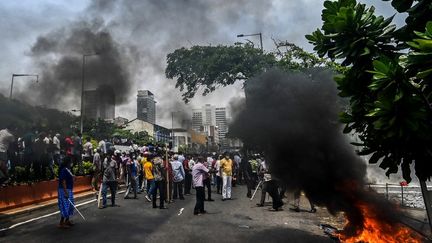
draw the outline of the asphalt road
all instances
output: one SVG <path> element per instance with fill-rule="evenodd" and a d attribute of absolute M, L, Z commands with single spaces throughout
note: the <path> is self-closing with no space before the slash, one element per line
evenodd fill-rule
<path fill-rule="evenodd" d="M 138 200 L 131 199 L 125 200 L 121 197 L 116 202 L 121 206 L 114 208 L 98 209 L 95 202 L 79 207 L 87 220 L 83 221 L 77 213 L 72 217 L 76 225 L 69 229 L 57 229 L 59 216 L 55 215 L 20 226 L 6 232 L 0 237 L 0 242 L 73 242 L 77 243 L 90 242 L 159 242 L 253 242 L 261 243 L 270 242 L 334 242 L 326 237 L 318 225 L 329 216 L 324 209 L 318 209 L 317 215 L 306 212 L 295 213 L 288 210 L 289 205 L 284 206 L 285 210 L 278 212 L 272 212 L 268 210 L 270 206 L 261 208 L 255 206 L 259 199 L 259 193 L 252 203 L 246 196 L 246 189 L 243 185 L 233 188 L 233 200 L 227 201 L 221 201 L 221 196 L 214 194 L 215 202 L 206 202 L 205 207 L 209 214 L 198 216 L 193 216 L 193 209 L 195 202 L 195 195 L 186 196 L 186 200 L 168 204 L 169 210 L 153 209 L 151 203 L 146 201 L 143 193 Z M 183 212 L 179 216 L 180 208 L 184 208 Z"/>

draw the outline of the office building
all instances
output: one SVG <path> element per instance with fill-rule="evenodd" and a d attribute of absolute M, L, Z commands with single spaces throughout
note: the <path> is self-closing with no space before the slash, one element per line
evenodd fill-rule
<path fill-rule="evenodd" d="M 215 128 L 214 131 L 217 131 L 218 138 L 216 139 L 223 147 L 225 144 L 225 138 L 228 131 L 227 113 L 227 109 L 224 107 L 217 107 L 207 104 L 199 109 L 193 109 L 192 124 L 192 129 L 199 132 L 206 132 L 206 127 L 212 126 Z"/>
<path fill-rule="evenodd" d="M 112 88 L 105 86 L 101 86 L 94 90 L 90 90 L 84 91 L 84 116 L 88 119 L 96 119 L 94 120 L 100 119 L 108 121 L 113 121 L 115 116 L 115 94 Z"/>
<path fill-rule="evenodd" d="M 151 92 L 147 90 L 140 90 L 138 91 L 137 100 L 137 118 L 144 121 L 154 124 L 156 123 L 156 102 L 154 99 L 154 94 Z"/>

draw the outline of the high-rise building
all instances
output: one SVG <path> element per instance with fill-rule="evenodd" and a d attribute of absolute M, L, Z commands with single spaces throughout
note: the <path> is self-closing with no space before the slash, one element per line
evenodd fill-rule
<path fill-rule="evenodd" d="M 193 130 L 201 132 L 204 132 L 206 126 L 215 126 L 218 134 L 218 142 L 225 146 L 225 138 L 228 131 L 227 113 L 227 109 L 224 107 L 217 107 L 207 104 L 199 109 L 193 109 L 192 126 Z"/>
<path fill-rule="evenodd" d="M 215 113 L 215 122 L 218 129 L 219 142 L 223 145 L 221 146 L 227 146 L 226 141 L 225 139 L 228 132 L 227 112 L 227 111 L 225 107 L 220 107 L 222 108 L 216 108 Z"/>
<path fill-rule="evenodd" d="M 154 124 L 156 123 L 156 102 L 154 99 L 154 94 L 147 90 L 140 90 L 138 91 L 137 100 L 137 118 L 144 121 Z"/>
<path fill-rule="evenodd" d="M 84 117 L 91 119 L 100 119 L 109 121 L 113 121 L 115 116 L 115 94 L 112 88 L 106 86 L 102 86 L 94 90 L 90 90 L 84 91 Z"/>

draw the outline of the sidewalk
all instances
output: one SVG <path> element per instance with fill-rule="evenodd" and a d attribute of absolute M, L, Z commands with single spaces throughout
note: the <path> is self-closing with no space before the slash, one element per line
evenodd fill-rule
<path fill-rule="evenodd" d="M 403 223 L 404 223 L 424 236 L 430 238 L 428 239 L 432 240 L 432 234 L 425 209 L 411 208 L 403 208 L 403 210 L 407 215 L 408 216 L 404 218 Z"/>

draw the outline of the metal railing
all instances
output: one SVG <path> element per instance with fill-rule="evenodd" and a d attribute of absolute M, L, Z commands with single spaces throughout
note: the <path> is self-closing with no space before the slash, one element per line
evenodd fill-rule
<path fill-rule="evenodd" d="M 380 194 L 384 194 L 387 199 L 392 201 L 399 202 L 401 206 L 417 208 L 424 208 L 424 204 L 420 186 L 410 186 L 412 185 L 407 186 L 399 184 L 388 183 L 382 184 L 374 184 L 373 183 L 366 185 L 371 189 L 373 189 Z"/>

